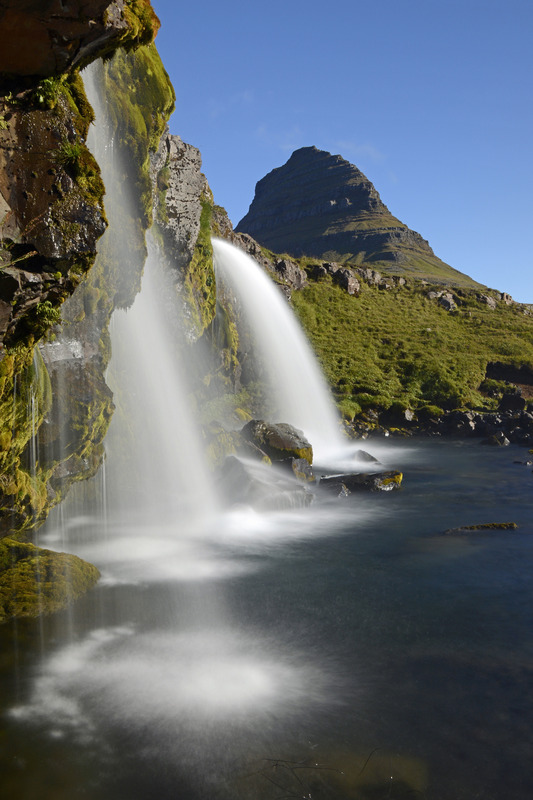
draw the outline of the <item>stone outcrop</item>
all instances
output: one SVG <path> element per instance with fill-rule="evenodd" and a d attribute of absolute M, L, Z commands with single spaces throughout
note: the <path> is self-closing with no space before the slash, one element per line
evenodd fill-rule
<path fill-rule="evenodd" d="M 437 258 L 427 242 L 390 213 L 372 184 L 359 169 L 341 157 L 312 147 L 304 147 L 294 152 L 286 164 L 272 171 L 257 183 L 254 199 L 248 212 L 235 228 L 237 232 L 250 234 L 262 245 L 277 253 L 288 253 L 294 257 L 307 256 L 361 265 L 378 265 L 384 271 L 430 278 L 444 283 L 475 286 L 474 282 Z"/>
<path fill-rule="evenodd" d="M 376 473 L 353 473 L 325 476 L 321 477 L 318 485 L 319 489 L 336 495 L 341 497 L 346 496 L 354 492 L 364 492 L 368 491 L 377 492 L 388 492 L 397 490 L 401 488 L 403 477 L 403 473 L 396 471 L 387 471 Z"/>
<path fill-rule="evenodd" d="M 155 200 L 158 227 L 165 234 L 167 251 L 174 260 L 179 270 L 185 269 L 193 258 L 195 246 L 199 235 L 202 206 L 202 198 L 209 197 L 210 191 L 205 176 L 201 171 L 202 160 L 200 152 L 197 148 L 182 141 L 181 137 L 167 133 L 161 139 L 159 149 L 152 159 L 151 170 L 153 183 L 157 193 Z"/>
<path fill-rule="evenodd" d="M 181 322 L 189 340 L 194 343 L 214 320 L 217 299 L 211 240 L 211 221 L 213 210 L 213 200 L 211 191 L 204 175 L 201 171 L 201 156 L 199 150 L 167 132 L 162 138 L 157 152 L 152 159 L 151 167 L 152 181 L 155 188 L 154 201 L 154 214 L 160 241 L 160 257 L 166 261 L 174 277 L 177 303 L 181 310 Z"/>
<path fill-rule="evenodd" d="M 152 40 L 160 24 L 147 0 L 77 0 L 0 0 L 0 28 L 2 32 L 2 46 L 0 50 L 0 67 L 1 79 L 4 86 L 19 88 L 40 79 L 58 75 L 78 66 L 84 66 L 95 58 L 108 54 L 121 45 L 145 44 Z"/>
<path fill-rule="evenodd" d="M 14 104 L 8 100 L 0 100 L 0 117 L 5 121 L 0 131 L 0 340 L 9 344 L 31 337 L 36 340 L 45 332 L 52 320 L 41 319 L 43 309 L 57 308 L 75 288 L 94 260 L 97 242 L 104 231 L 106 223 L 103 206 L 104 189 L 98 166 L 84 144 L 90 120 L 79 80 L 72 79 L 61 84 L 54 99 L 49 101 L 50 108 L 38 108 L 33 102 Z"/>
<path fill-rule="evenodd" d="M 95 474 L 102 458 L 102 443 L 114 406 L 103 376 L 110 353 L 107 326 L 113 308 L 130 304 L 140 283 L 145 254 L 144 231 L 151 219 L 151 189 L 147 166 L 149 149 L 156 146 L 173 105 L 174 93 L 153 44 L 130 53 L 131 48 L 153 37 L 158 22 L 147 0 L 118 0 L 114 2 L 58 2 L 0 2 L 1 33 L 21 25 L 12 37 L 28 35 L 24 48 L 26 69 L 17 73 L 9 46 L 0 52 L 0 432 L 0 536 L 36 527 L 73 481 Z M 125 242 L 115 247 L 109 238 L 99 241 L 108 224 L 103 204 L 104 187 L 96 160 L 86 147 L 86 136 L 93 117 L 77 68 L 98 56 L 106 56 L 106 80 L 113 88 L 106 133 L 125 154 L 118 171 L 125 170 L 139 197 L 135 213 L 117 220 Z M 43 347 L 44 361 L 35 345 L 61 318 L 63 325 L 55 341 Z M 116 261 L 124 257 L 131 268 L 128 286 L 120 277 Z M 134 103 L 123 85 L 132 79 L 138 87 Z M 49 41 L 30 54 L 31 36 Z M 101 259 L 85 278 L 95 259 L 98 241 Z M 72 21 L 70 38 L 60 31 Z M 139 105 L 143 115 L 142 130 L 138 132 Z M 121 45 L 120 55 L 110 59 L 113 48 Z M 109 192 L 105 200 L 109 211 L 114 202 Z M 124 205 L 122 195 L 115 207 Z"/>
<path fill-rule="evenodd" d="M 286 423 L 270 423 L 263 420 L 250 420 L 241 431 L 242 437 L 254 444 L 274 461 L 284 460 L 288 458 L 304 459 L 312 465 L 313 457 L 312 446 L 301 431 Z"/>

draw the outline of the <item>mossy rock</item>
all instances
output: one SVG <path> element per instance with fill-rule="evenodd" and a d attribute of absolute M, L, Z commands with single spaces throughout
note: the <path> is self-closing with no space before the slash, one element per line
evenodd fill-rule
<path fill-rule="evenodd" d="M 12 617 L 33 617 L 58 611 L 73 602 L 95 585 L 100 575 L 96 567 L 73 555 L 55 552 L 39 548 L 29 543 L 18 542 L 9 538 L 4 538 L 0 543 L 0 621 L 4 621 Z"/>
<path fill-rule="evenodd" d="M 274 461 L 284 460 L 288 458 L 305 459 L 311 465 L 313 461 L 313 451 L 312 446 L 306 439 L 303 432 L 286 423 L 270 423 L 263 420 L 252 420 L 243 427 L 241 433 L 244 439 L 251 442 L 262 450 Z"/>
<path fill-rule="evenodd" d="M 497 523 L 485 523 L 462 526 L 462 527 L 445 530 L 444 535 L 466 535 L 479 532 L 490 532 L 511 530 L 514 531 L 518 529 L 518 524 L 513 522 L 503 522 Z"/>

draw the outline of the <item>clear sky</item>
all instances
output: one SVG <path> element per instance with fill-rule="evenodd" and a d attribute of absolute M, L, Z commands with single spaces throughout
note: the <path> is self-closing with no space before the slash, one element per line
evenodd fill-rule
<path fill-rule="evenodd" d="M 392 213 L 427 239 L 438 257 L 490 287 L 511 293 L 516 300 L 533 303 L 533 0 L 307 0 L 239 0 L 188 2 L 177 0 L 151 0 L 162 24 L 156 43 L 177 94 L 177 107 L 170 123 L 171 131 L 201 150 L 204 170 L 218 204 L 225 206 L 234 225 L 244 216 L 253 198 L 255 183 L 272 169 L 284 163 L 295 148 L 312 145 L 340 155 L 358 166 L 373 183 Z"/>

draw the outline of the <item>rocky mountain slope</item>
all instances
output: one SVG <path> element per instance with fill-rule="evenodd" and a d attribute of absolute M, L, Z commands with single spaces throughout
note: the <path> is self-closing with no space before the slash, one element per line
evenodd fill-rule
<path fill-rule="evenodd" d="M 373 185 L 358 168 L 341 157 L 313 147 L 304 147 L 294 152 L 284 165 L 273 170 L 257 183 L 254 199 L 247 214 L 236 226 L 236 231 L 250 234 L 262 245 L 277 253 L 287 253 L 295 257 L 308 256 L 357 265 L 364 265 L 397 275 L 408 275 L 456 286 L 480 286 L 469 278 L 441 261 L 420 234 L 411 230 L 390 213 Z"/>

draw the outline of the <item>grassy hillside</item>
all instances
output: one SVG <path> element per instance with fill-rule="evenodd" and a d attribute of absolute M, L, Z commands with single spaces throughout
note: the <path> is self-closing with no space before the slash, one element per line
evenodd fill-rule
<path fill-rule="evenodd" d="M 387 290 L 363 284 L 359 297 L 350 296 L 327 276 L 292 294 L 293 306 L 317 354 L 340 408 L 346 417 L 351 418 L 368 407 L 386 409 L 397 403 L 418 411 L 430 405 L 445 409 L 464 407 L 491 410 L 497 406 L 498 398 L 505 389 L 505 383 L 486 379 L 487 365 L 492 362 L 533 368 L 533 316 L 528 308 L 519 304 L 507 305 L 500 300 L 495 309 L 490 309 L 473 290 L 461 289 L 454 292 L 458 308 L 452 312 L 442 309 L 436 300 L 426 297 L 431 287 L 415 283 Z"/>

